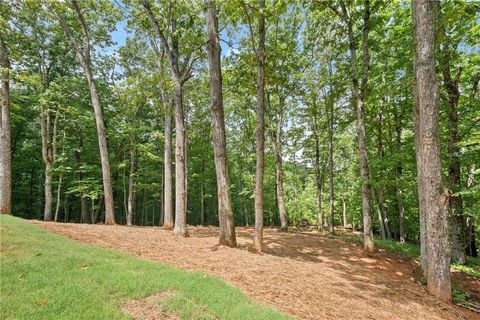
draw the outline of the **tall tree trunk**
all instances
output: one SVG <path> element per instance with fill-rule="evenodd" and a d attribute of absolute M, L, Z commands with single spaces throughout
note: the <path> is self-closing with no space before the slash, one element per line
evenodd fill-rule
<path fill-rule="evenodd" d="M 200 225 L 204 225 L 205 221 L 205 194 L 205 161 L 202 157 L 201 165 L 200 180 Z"/>
<path fill-rule="evenodd" d="M 343 216 L 343 225 L 344 229 L 347 228 L 347 217 L 346 210 L 347 212 L 346 207 L 346 202 L 344 198 L 342 198 L 342 202 L 343 208 L 342 212 Z"/>
<path fill-rule="evenodd" d="M 435 64 L 435 28 L 436 2 L 427 0 L 418 0 L 412 2 L 412 9 L 415 45 L 414 67 L 415 71 L 416 103 L 418 110 L 418 137 L 415 151 L 421 156 L 417 158 L 417 166 L 419 183 L 423 186 L 419 191 L 423 195 L 426 217 L 426 232 L 427 274 L 428 289 L 431 294 L 444 301 L 451 301 L 450 262 L 450 253 L 448 239 L 448 196 L 443 192 L 441 167 L 439 129 L 439 88 L 436 81 Z"/>
<path fill-rule="evenodd" d="M 384 186 L 380 185 L 376 190 L 378 197 L 377 209 L 379 210 L 379 215 L 381 218 L 382 229 L 384 230 L 385 238 L 391 239 L 391 235 L 387 213 L 385 209 L 384 200 Z M 378 141 L 377 144 L 377 156 L 382 164 L 384 154 L 383 147 L 383 99 L 380 106 L 381 109 L 379 113 L 379 120 L 377 126 Z"/>
<path fill-rule="evenodd" d="M 188 235 L 186 220 L 187 201 L 186 194 L 187 193 L 186 186 L 186 159 L 185 138 L 186 130 L 183 103 L 183 91 L 181 83 L 178 80 L 174 85 L 175 122 L 176 141 L 175 164 L 175 220 L 174 233 L 175 235 L 186 236 Z"/>
<path fill-rule="evenodd" d="M 380 204 L 378 200 L 374 189 L 372 187 L 371 191 L 372 195 L 372 199 L 376 207 L 377 214 L 380 228 L 381 232 L 381 239 L 384 240 L 386 239 L 386 233 L 385 226 L 383 220 L 382 211 L 380 207 Z"/>
<path fill-rule="evenodd" d="M 84 69 L 88 79 L 91 96 L 92 106 L 93 104 L 96 123 L 98 140 L 100 153 L 102 172 L 105 206 L 105 224 L 110 225 L 115 224 L 114 208 L 110 169 L 106 136 L 102 110 L 95 83 L 88 64 L 84 64 Z"/>
<path fill-rule="evenodd" d="M 221 62 L 221 50 L 218 26 L 218 22 L 217 9 L 212 0 L 207 0 L 207 22 L 208 44 L 207 48 L 210 74 L 210 88 L 212 119 L 213 133 L 213 143 L 215 163 L 217 187 L 219 218 L 219 244 L 234 247 L 236 246 L 236 240 L 234 219 L 232 209 L 231 190 L 228 163 L 223 103 Z"/>
<path fill-rule="evenodd" d="M 163 228 L 172 230 L 174 226 L 174 219 L 173 196 L 173 191 L 172 160 L 172 116 L 169 112 L 167 103 L 165 106 L 166 110 L 165 117 L 165 134 L 164 151 L 164 221 Z"/>
<path fill-rule="evenodd" d="M 396 184 L 395 189 L 396 195 L 396 199 L 398 211 L 399 227 L 399 237 L 400 243 L 405 243 L 404 215 L 405 212 L 403 198 L 402 189 L 400 181 L 402 173 L 403 168 L 401 162 L 402 161 L 398 161 L 395 170 L 395 174 Z M 402 129 L 401 122 L 401 117 L 395 111 L 394 115 L 395 119 L 395 129 L 396 133 L 395 148 L 396 152 L 400 154 L 401 148 L 401 133 Z"/>
<path fill-rule="evenodd" d="M 257 60 L 258 65 L 257 98 L 257 105 L 256 114 L 257 118 L 256 125 L 256 164 L 255 187 L 255 225 L 254 246 L 256 251 L 260 253 L 263 249 L 263 194 L 264 172 L 264 148 L 265 142 L 264 131 L 265 91 L 265 39 L 266 35 L 265 26 L 265 17 L 264 13 L 265 5 L 265 0 L 259 0 L 259 8 L 260 14 L 258 18 L 258 35 L 259 39 L 258 43 Z"/>
<path fill-rule="evenodd" d="M 387 239 L 391 239 L 392 238 L 389 221 L 385 207 L 384 202 L 385 204 L 385 198 L 383 186 L 378 189 L 378 204 L 381 211 L 382 217 Z"/>
<path fill-rule="evenodd" d="M 1 95 L 0 129 L 0 214 L 12 214 L 12 208 L 11 195 L 12 191 L 11 170 L 11 135 L 10 112 L 9 87 L 9 77 L 10 63 L 7 49 L 4 41 L 0 35 L 0 49 Z"/>
<path fill-rule="evenodd" d="M 63 173 L 60 173 L 59 180 L 58 179 L 57 194 L 56 208 L 55 212 L 54 221 L 57 222 L 59 221 L 59 214 L 61 202 L 61 191 L 62 183 Z"/>
<path fill-rule="evenodd" d="M 335 228 L 334 227 L 334 178 L 333 155 L 334 150 L 333 139 L 333 125 L 334 117 L 333 102 L 330 97 L 328 100 L 328 146 L 329 168 L 329 204 L 330 224 L 329 229 L 330 233 L 334 233 Z"/>
<path fill-rule="evenodd" d="M 450 218 L 451 245 L 452 261 L 456 263 L 464 264 L 466 260 L 465 251 L 465 223 L 462 199 L 461 195 L 456 194 L 461 188 L 461 166 L 459 142 L 460 143 L 458 111 L 458 104 L 460 96 L 459 84 L 462 71 L 461 66 L 457 71 L 455 76 L 452 80 L 451 71 L 451 65 L 450 58 L 452 53 L 444 25 L 443 30 L 445 39 L 445 43 L 441 46 L 443 83 L 448 96 L 447 111 L 448 127 L 448 181 L 449 189 L 455 194 L 451 196 L 449 204 Z"/>
<path fill-rule="evenodd" d="M 69 41 L 71 46 L 76 52 L 77 59 L 84 71 L 89 87 L 92 105 L 94 110 L 97 132 L 101 162 L 104 194 L 105 206 L 105 224 L 115 224 L 114 207 L 112 186 L 107 144 L 105 127 L 102 109 L 97 89 L 90 66 L 90 43 L 89 34 L 85 20 L 77 1 L 78 0 L 72 0 L 71 3 L 76 13 L 82 29 L 83 42 L 84 48 L 80 47 L 75 38 L 72 31 L 62 15 L 56 9 L 55 4 L 53 7 L 56 12 L 61 25 Z"/>
<path fill-rule="evenodd" d="M 44 196 L 45 201 L 44 206 L 44 220 L 48 221 L 52 220 L 52 206 L 53 202 L 52 189 L 52 171 L 56 156 L 56 146 L 57 130 L 59 115 L 59 109 L 56 110 L 53 126 L 52 128 L 50 111 L 48 107 L 42 106 L 41 117 L 40 115 L 42 150 L 42 156 L 45 166 L 45 173 Z"/>
<path fill-rule="evenodd" d="M 316 192 L 317 208 L 317 212 L 318 230 L 323 232 L 324 220 L 323 222 L 322 201 L 322 187 L 323 183 L 322 178 L 321 159 L 320 154 L 320 146 L 318 128 L 317 117 L 315 113 L 314 118 L 314 126 L 315 148 L 315 163 L 316 185 Z"/>
<path fill-rule="evenodd" d="M 278 118 L 271 131 L 271 135 L 272 147 L 274 155 L 275 163 L 276 187 L 276 200 L 279 214 L 280 222 L 280 230 L 287 230 L 288 224 L 288 219 L 286 207 L 284 188 L 282 149 L 283 124 L 284 120 L 285 96 L 281 93 L 279 93 Z M 268 106 L 270 106 L 270 99 L 268 94 L 267 96 Z"/>
<path fill-rule="evenodd" d="M 127 220 L 126 222 L 129 227 L 133 224 L 133 218 L 135 210 L 136 185 L 136 145 L 135 138 L 133 133 L 131 133 L 130 140 L 130 160 L 129 183 L 128 192 L 127 215 Z"/>
<path fill-rule="evenodd" d="M 171 18 L 169 22 L 171 41 L 167 41 L 163 30 L 158 23 L 148 1 L 149 0 L 142 0 L 142 5 L 147 16 L 157 36 L 160 40 L 162 44 L 162 48 L 167 55 L 170 66 L 174 90 L 175 122 L 176 135 L 175 170 L 175 179 L 176 183 L 175 188 L 175 220 L 174 235 L 188 236 L 186 220 L 187 203 L 186 164 L 186 127 L 184 110 L 183 105 L 183 84 L 190 78 L 191 74 L 192 61 L 187 60 L 186 63 L 189 69 L 180 70 L 179 61 L 179 46 L 178 35 L 176 31 L 177 22 L 175 18 Z M 169 5 L 173 6 L 174 2 Z"/>
<path fill-rule="evenodd" d="M 353 30 L 353 21 L 351 16 L 348 12 L 344 1 L 340 1 L 342 13 L 338 13 L 347 24 L 352 73 L 352 84 L 353 94 L 356 106 L 359 160 L 362 201 L 363 225 L 364 237 L 364 247 L 365 251 L 370 252 L 374 250 L 374 244 L 372 226 L 372 222 L 370 212 L 370 196 L 369 173 L 366 139 L 364 101 L 366 97 L 368 77 L 368 72 L 370 64 L 369 47 L 368 43 L 369 35 L 370 5 L 369 0 L 364 0 L 364 6 L 362 40 L 362 75 L 360 80 L 357 61 L 356 47 L 356 43 Z"/>
<path fill-rule="evenodd" d="M 276 191 L 277 203 L 279 212 L 280 224 L 280 230 L 287 230 L 288 225 L 288 221 L 286 208 L 284 188 L 283 167 L 283 163 L 281 149 L 281 125 L 279 121 L 278 127 L 275 134 L 272 138 L 272 144 L 274 153 L 275 163 L 276 185 Z"/>
<path fill-rule="evenodd" d="M 476 257 L 478 256 L 476 244 L 475 231 L 475 221 L 472 214 L 467 218 L 466 225 L 467 223 L 466 233 L 466 237 L 467 237 L 466 241 L 467 249 L 466 251 L 469 256 Z M 467 181 L 467 188 L 471 188 L 473 186 L 475 174 L 474 176 L 475 168 L 474 164 L 470 169 Z M 473 211 L 473 203 L 472 199 L 466 200 L 466 207 Z"/>
<path fill-rule="evenodd" d="M 78 172 L 78 179 L 79 183 L 82 183 L 84 179 L 84 173 L 82 168 L 81 159 L 81 153 L 80 153 L 83 149 L 83 136 L 81 132 L 80 128 L 77 124 L 76 126 L 78 135 L 79 135 L 79 147 L 78 149 L 74 151 L 74 155 L 77 168 Z M 87 223 L 89 222 L 88 213 L 88 200 L 84 192 L 81 192 L 80 196 L 81 210 L 81 223 Z"/>

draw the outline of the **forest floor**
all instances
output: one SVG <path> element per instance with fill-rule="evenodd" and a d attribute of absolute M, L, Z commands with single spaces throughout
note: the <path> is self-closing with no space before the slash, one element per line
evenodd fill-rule
<path fill-rule="evenodd" d="M 427 294 L 424 288 L 413 278 L 417 264 L 414 260 L 382 250 L 370 255 L 364 253 L 360 244 L 332 238 L 316 233 L 287 233 L 268 228 L 264 230 L 265 251 L 262 255 L 251 253 L 253 229 L 237 228 L 238 250 L 218 245 L 217 229 L 213 227 L 189 227 L 190 238 L 176 237 L 169 231 L 156 227 L 132 227 L 59 223 L 32 221 L 32 223 L 79 241 L 122 251 L 138 257 L 163 263 L 187 270 L 202 271 L 220 277 L 260 302 L 302 319 L 480 319 L 480 314 L 440 302 Z M 453 274 L 472 288 L 480 288 L 480 280 Z"/>

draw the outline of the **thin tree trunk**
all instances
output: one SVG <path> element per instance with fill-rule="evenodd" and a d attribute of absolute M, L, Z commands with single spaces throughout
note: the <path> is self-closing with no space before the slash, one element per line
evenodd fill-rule
<path fill-rule="evenodd" d="M 475 231 L 475 221 L 473 215 L 470 215 L 467 219 L 467 226 L 466 233 L 467 239 L 466 238 L 467 251 L 466 249 L 468 255 L 474 257 L 478 256 L 476 244 Z M 472 187 L 474 182 L 475 173 L 475 166 L 473 165 L 470 170 L 467 181 L 467 187 L 468 189 Z M 466 201 L 466 207 L 473 211 L 473 201 L 470 199 Z"/>
<path fill-rule="evenodd" d="M 381 239 L 384 240 L 386 239 L 386 233 L 385 226 L 383 221 L 382 210 L 381 211 L 379 200 L 378 202 L 377 197 L 374 189 L 372 187 L 371 191 L 372 195 L 372 199 L 376 207 L 377 215 L 381 232 Z"/>
<path fill-rule="evenodd" d="M 259 0 L 259 8 L 260 14 L 258 18 L 258 35 L 259 39 L 258 43 L 257 60 L 258 67 L 257 96 L 257 104 L 256 115 L 257 119 L 256 124 L 256 164 L 255 187 L 255 223 L 254 246 L 255 250 L 259 253 L 261 253 L 263 249 L 263 195 L 264 173 L 264 151 L 265 139 L 264 135 L 265 129 L 264 121 L 265 103 L 265 39 L 266 35 L 265 26 L 265 17 L 264 13 L 265 5 L 265 0 Z"/>
<path fill-rule="evenodd" d="M 441 62 L 443 69 L 443 86 L 445 87 L 448 97 L 447 109 L 448 129 L 448 179 L 449 189 L 454 193 L 449 202 L 451 242 L 452 261 L 456 263 L 464 264 L 466 261 L 465 249 L 466 245 L 465 232 L 465 222 L 462 199 L 461 195 L 456 194 L 461 188 L 461 168 L 460 149 L 459 145 L 460 139 L 459 130 L 458 107 L 460 96 L 459 86 L 462 70 L 461 66 L 457 71 L 453 80 L 452 78 L 450 57 L 452 53 L 450 47 L 444 24 L 442 24 L 443 33 L 445 38 L 445 42 L 441 47 Z"/>
<path fill-rule="evenodd" d="M 318 129 L 317 118 L 316 113 L 314 116 L 314 126 L 315 148 L 315 163 L 316 185 L 317 212 L 318 230 L 323 232 L 324 220 L 323 222 L 322 201 L 322 184 L 323 186 L 322 177 L 321 163 L 320 152 L 320 146 Z"/>
<path fill-rule="evenodd" d="M 381 219 L 382 230 L 384 230 L 384 234 L 386 239 L 391 239 L 391 234 L 389 226 L 389 222 L 385 208 L 384 203 L 384 188 L 381 184 L 376 191 L 378 195 L 378 199 L 377 208 L 379 211 L 379 215 Z M 381 109 L 379 113 L 379 120 L 377 126 L 378 135 L 377 152 L 377 156 L 382 164 L 384 154 L 383 147 L 383 99 L 380 106 Z M 375 190 L 372 191 L 375 192 Z"/>
<path fill-rule="evenodd" d="M 12 192 L 11 169 L 11 135 L 10 112 L 9 87 L 9 77 L 10 63 L 6 45 L 1 36 L 0 37 L 0 49 L 1 95 L 0 129 L 0 214 L 12 214 L 12 205 L 11 196 Z"/>
<path fill-rule="evenodd" d="M 436 81 L 435 64 L 435 19 L 437 2 L 425 0 L 418 0 L 412 2 L 412 9 L 415 45 L 414 67 L 415 71 L 416 103 L 418 110 L 418 125 L 416 151 L 421 156 L 417 158 L 417 166 L 419 183 L 423 187 L 418 191 L 423 195 L 426 217 L 426 230 L 427 238 L 425 242 L 426 246 L 427 260 L 426 273 L 429 292 L 441 300 L 446 301 L 451 301 L 450 262 L 450 253 L 448 239 L 448 196 L 443 192 L 440 151 L 439 126 L 439 89 Z"/>
<path fill-rule="evenodd" d="M 218 20 L 217 9 L 212 0 L 207 0 L 207 21 L 208 43 L 207 50 L 209 63 L 210 77 L 210 88 L 212 119 L 213 133 L 213 141 L 217 186 L 218 205 L 219 215 L 219 229 L 220 233 L 219 238 L 219 244 L 234 247 L 236 246 L 236 240 L 234 219 L 232 209 L 231 190 L 228 163 L 223 103 L 221 62 L 221 50 L 218 26 Z M 202 200 L 202 211 L 203 209 L 203 198 Z"/>
<path fill-rule="evenodd" d="M 356 48 L 356 43 L 353 30 L 353 22 L 352 18 L 347 11 L 344 1 L 340 1 L 341 13 L 338 13 L 347 24 L 351 62 L 352 74 L 352 84 L 353 94 L 356 106 L 359 156 L 360 177 L 361 183 L 362 205 L 364 240 L 364 247 L 365 251 L 370 252 L 374 250 L 374 244 L 372 226 L 372 222 L 370 212 L 370 196 L 369 173 L 366 139 L 364 102 L 367 92 L 368 72 L 370 64 L 369 47 L 368 43 L 369 35 L 370 5 L 369 0 L 364 0 L 364 6 L 362 40 L 362 76 L 360 81 L 357 61 Z"/>
<path fill-rule="evenodd" d="M 48 161 L 45 166 L 45 175 L 44 196 L 44 220 L 47 221 L 51 221 L 52 219 L 52 204 L 53 200 L 52 191 L 52 176 L 51 169 L 52 171 L 52 166 Z"/>
<path fill-rule="evenodd" d="M 404 215 L 405 211 L 404 206 L 402 190 L 400 180 L 402 173 L 403 168 L 401 162 L 399 161 L 396 166 L 395 170 L 396 186 L 395 185 L 397 208 L 398 208 L 399 222 L 399 237 L 400 243 L 405 243 Z M 401 122 L 401 118 L 396 112 L 394 113 L 395 119 L 395 123 L 396 137 L 395 148 L 396 152 L 400 153 L 401 149 L 401 133 L 402 129 Z"/>
<path fill-rule="evenodd" d="M 172 160 L 172 116 L 169 112 L 167 103 L 165 106 L 166 110 L 165 119 L 165 131 L 164 154 L 164 223 L 163 228 L 172 230 L 174 226 L 174 219 L 173 196 L 173 191 Z"/>
<path fill-rule="evenodd" d="M 54 219 L 55 222 L 58 222 L 59 216 L 60 207 L 61 197 L 61 191 L 62 183 L 63 173 L 60 173 L 57 189 L 57 198 L 55 214 Z"/>
<path fill-rule="evenodd" d="M 389 222 L 389 220 L 387 214 L 387 212 L 384 205 L 385 201 L 384 196 L 384 190 L 381 186 L 378 190 L 378 204 L 381 211 L 384 226 L 387 240 L 392 238 Z"/>
<path fill-rule="evenodd" d="M 328 106 L 329 110 L 328 111 L 328 146 L 329 168 L 329 204 L 330 224 L 329 229 L 330 233 L 334 233 L 335 229 L 334 224 L 334 178 L 333 155 L 334 151 L 333 138 L 333 123 L 334 119 L 333 108 L 333 102 L 329 97 L 327 100 L 329 105 Z"/>
<path fill-rule="evenodd" d="M 147 195 L 146 188 L 144 188 L 143 191 L 142 202 L 143 200 L 142 207 L 142 215 L 141 222 L 142 226 L 143 226 L 147 225 L 148 221 L 146 220 L 148 219 L 147 212 Z"/>
<path fill-rule="evenodd" d="M 277 127 L 277 131 L 274 137 L 272 137 L 272 144 L 274 153 L 275 163 L 276 185 L 276 191 L 277 203 L 279 212 L 280 224 L 280 230 L 287 230 L 288 222 L 285 200 L 283 170 L 283 163 L 281 149 L 281 137 L 280 139 L 281 131 L 281 126 L 279 130 Z"/>
<path fill-rule="evenodd" d="M 205 221 L 205 200 L 204 202 L 205 194 L 205 161 L 202 157 L 200 171 L 200 225 L 204 225 Z"/>
<path fill-rule="evenodd" d="M 56 156 L 56 146 L 57 130 L 59 115 L 59 110 L 57 107 L 52 130 L 50 111 L 48 107 L 42 107 L 40 119 L 41 123 L 42 156 L 45 166 L 45 173 L 44 196 L 45 200 L 44 207 L 44 220 L 48 221 L 52 220 L 52 208 L 53 204 L 52 187 L 52 170 Z"/>
<path fill-rule="evenodd" d="M 69 208 L 68 195 L 66 195 L 65 194 L 63 203 L 64 213 L 64 222 L 68 222 L 69 220 Z"/>
<path fill-rule="evenodd" d="M 164 182 L 165 184 L 164 176 L 161 176 L 160 186 L 161 185 L 160 190 L 161 194 L 160 196 L 159 211 L 159 226 L 163 226 L 164 224 Z"/>
<path fill-rule="evenodd" d="M 342 205 L 343 211 L 342 209 L 343 217 L 343 226 L 345 230 L 347 227 L 347 217 L 346 202 L 344 198 L 342 198 Z"/>
<path fill-rule="evenodd" d="M 127 216 L 127 220 L 126 222 L 129 227 L 133 224 L 133 218 L 135 210 L 136 184 L 136 146 L 134 134 L 132 132 L 130 139 L 130 163 L 129 182 L 128 193 Z"/>
<path fill-rule="evenodd" d="M 84 178 L 84 173 L 82 168 L 81 159 L 81 155 L 80 153 L 83 149 L 83 136 L 81 132 L 80 128 L 77 124 L 76 126 L 77 130 L 77 134 L 79 135 L 79 148 L 76 150 L 74 152 L 75 161 L 77 166 L 78 174 L 78 180 L 80 184 L 83 182 Z M 80 195 L 81 211 L 81 223 L 87 223 L 89 222 L 88 213 L 88 200 L 83 191 Z"/>

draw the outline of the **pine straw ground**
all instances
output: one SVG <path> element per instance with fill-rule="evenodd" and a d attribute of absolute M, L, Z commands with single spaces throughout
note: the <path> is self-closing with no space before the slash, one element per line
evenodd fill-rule
<path fill-rule="evenodd" d="M 202 271 L 221 277 L 227 282 L 237 287 L 256 300 L 302 319 L 480 319 L 478 314 L 442 303 L 429 296 L 413 278 L 413 271 L 416 266 L 415 262 L 386 252 L 377 252 L 370 256 L 364 254 L 361 245 L 330 238 L 317 234 L 301 234 L 285 233 L 270 229 L 264 230 L 265 253 L 261 255 L 250 252 L 253 236 L 253 229 L 237 228 L 237 239 L 241 248 L 233 249 L 217 245 L 217 229 L 212 227 L 189 227 L 190 238 L 174 237 L 170 231 L 155 227 L 133 227 L 58 223 L 34 221 L 37 225 L 79 241 L 122 251 L 138 257 L 163 263 L 187 270 Z"/>

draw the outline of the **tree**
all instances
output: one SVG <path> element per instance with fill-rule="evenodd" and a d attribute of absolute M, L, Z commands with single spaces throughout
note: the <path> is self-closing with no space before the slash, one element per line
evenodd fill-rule
<path fill-rule="evenodd" d="M 421 214 L 425 216 L 426 223 L 425 227 L 427 238 L 423 240 L 426 245 L 426 259 L 421 259 L 428 264 L 423 267 L 426 272 L 429 292 L 443 301 L 451 301 L 450 264 L 450 256 L 448 238 L 448 222 L 447 218 L 448 196 L 443 191 L 440 152 L 439 121 L 439 88 L 436 80 L 435 63 L 435 26 L 436 2 L 427 0 L 418 0 L 412 2 L 412 9 L 415 47 L 414 64 L 415 84 L 414 97 L 417 110 L 414 114 L 417 118 L 416 145 L 418 182 L 422 186 L 419 189 L 420 209 Z"/>
<path fill-rule="evenodd" d="M 44 187 L 45 197 L 44 216 L 44 220 L 48 221 L 52 220 L 52 184 L 53 166 L 55 162 L 57 146 L 57 138 L 59 114 L 59 107 L 56 108 L 53 125 L 51 119 L 51 113 L 48 107 L 42 105 L 41 116 L 40 115 L 42 146 L 42 157 L 45 164 L 45 183 Z"/>
<path fill-rule="evenodd" d="M 366 141 L 365 118 L 364 102 L 367 94 L 368 72 L 370 67 L 369 42 L 368 44 L 370 28 L 369 29 L 370 11 L 370 1 L 366 0 L 364 4 L 362 36 L 362 71 L 361 78 L 358 70 L 357 53 L 357 44 L 354 37 L 353 26 L 353 19 L 351 13 L 348 12 L 345 2 L 340 0 L 340 10 L 337 6 L 328 5 L 346 24 L 350 51 L 352 76 L 351 75 L 353 95 L 355 102 L 357 117 L 358 150 L 359 152 L 362 199 L 363 222 L 364 236 L 364 247 L 366 251 L 373 251 L 374 247 L 372 224 L 370 212 L 370 197 L 369 174 L 368 158 Z"/>
<path fill-rule="evenodd" d="M 254 247 L 257 252 L 261 253 L 263 249 L 263 197 L 265 161 L 265 156 L 264 152 L 265 146 L 265 126 L 264 122 L 265 104 L 265 40 L 266 36 L 265 25 L 265 0 L 258 0 L 258 7 L 259 14 L 258 19 L 258 48 L 256 45 L 251 24 L 249 21 L 250 30 L 250 34 L 257 62 L 257 88 L 256 129 L 256 163 L 255 186 L 254 197 L 255 201 L 255 224 Z M 244 2 L 245 11 L 249 20 L 248 12 Z"/>
<path fill-rule="evenodd" d="M 77 20 L 80 26 L 81 30 L 83 46 L 78 43 L 72 29 L 68 23 L 64 14 L 62 11 L 68 9 L 57 5 L 53 6 L 54 11 L 67 37 L 72 48 L 76 53 L 77 59 L 83 69 L 89 86 L 92 104 L 94 109 L 99 147 L 102 169 L 105 209 L 105 224 L 115 224 L 114 205 L 113 193 L 112 189 L 111 176 L 105 127 L 102 108 L 96 84 L 91 67 L 91 50 L 90 37 L 87 23 L 77 0 L 71 0 L 71 9 L 75 12 Z"/>
<path fill-rule="evenodd" d="M 12 173 L 11 156 L 11 136 L 10 113 L 9 82 L 10 61 L 5 41 L 0 34 L 0 52 L 1 84 L 1 97 L 0 130 L 0 214 L 11 214 L 12 207 L 11 200 L 12 186 L 11 177 Z M 0 27 L 4 22 L 0 20 Z"/>
<path fill-rule="evenodd" d="M 215 160 L 215 165 L 217 180 L 218 203 L 219 215 L 219 227 L 220 231 L 219 244 L 236 247 L 235 226 L 232 210 L 231 199 L 230 180 L 228 168 L 227 146 L 226 144 L 222 88 L 221 53 L 220 40 L 218 30 L 218 23 L 217 8 L 213 0 L 206 0 L 207 12 L 207 22 L 208 44 L 207 48 L 210 73 L 210 87 L 212 118 L 213 136 L 213 141 Z"/>
<path fill-rule="evenodd" d="M 149 3 L 147 0 L 142 0 L 142 5 L 150 23 L 166 54 L 169 62 L 174 88 L 175 124 L 176 139 L 175 166 L 176 195 L 175 200 L 175 222 L 174 231 L 175 235 L 188 236 L 186 220 L 187 205 L 186 146 L 186 128 L 185 115 L 183 103 L 183 85 L 192 75 L 192 67 L 196 60 L 189 55 L 184 64 L 184 69 L 181 69 L 179 58 L 179 42 L 176 17 L 172 12 L 174 9 L 171 2 L 168 9 L 170 13 L 168 26 L 169 30 L 170 44 L 163 31 L 165 26 L 161 27 L 155 16 Z"/>

